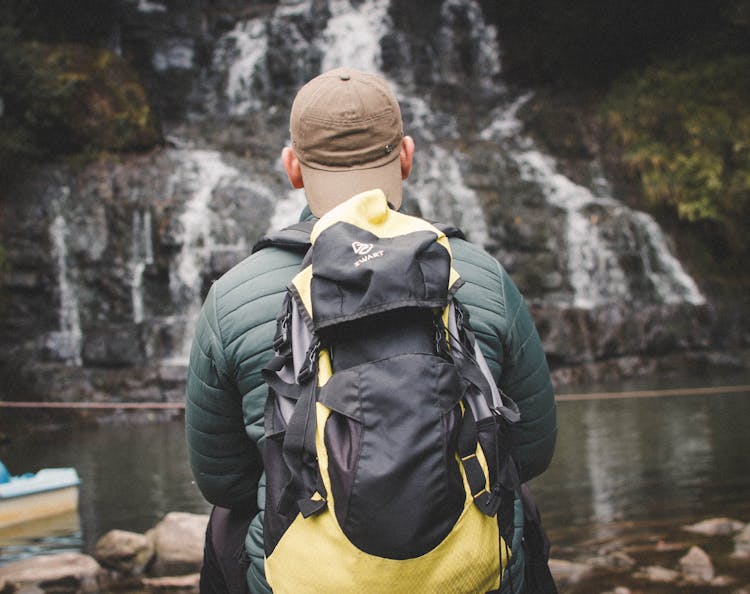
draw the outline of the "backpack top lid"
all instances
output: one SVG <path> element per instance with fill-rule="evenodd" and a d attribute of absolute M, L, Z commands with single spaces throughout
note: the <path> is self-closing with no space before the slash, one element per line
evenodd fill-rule
<path fill-rule="evenodd" d="M 445 233 L 422 219 L 398 212 L 390 208 L 382 190 L 372 190 L 357 195 L 342 203 L 324 215 L 315 225 L 311 233 L 312 248 L 305 265 L 292 281 L 291 289 L 315 330 L 403 307 L 445 307 L 460 284 L 460 278 L 451 265 L 451 249 Z"/>

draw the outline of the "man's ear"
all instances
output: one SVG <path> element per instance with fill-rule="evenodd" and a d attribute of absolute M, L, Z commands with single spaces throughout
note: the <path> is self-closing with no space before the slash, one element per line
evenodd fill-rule
<path fill-rule="evenodd" d="M 285 147 L 282 151 L 281 160 L 291 185 L 295 189 L 300 189 L 304 187 L 303 179 L 301 172 L 300 163 L 293 150 L 289 147 Z"/>
<path fill-rule="evenodd" d="M 415 149 L 415 142 L 411 136 L 404 136 L 401 142 L 401 150 L 400 155 L 402 180 L 406 180 L 410 174 L 412 168 L 414 151 Z"/>

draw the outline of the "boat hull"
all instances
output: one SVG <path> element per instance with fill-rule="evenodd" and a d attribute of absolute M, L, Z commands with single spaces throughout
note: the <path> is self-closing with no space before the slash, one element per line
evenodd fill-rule
<path fill-rule="evenodd" d="M 11 478 L 0 484 L 0 528 L 77 510 L 80 479 L 74 468 L 43 468 L 36 473 Z"/>
<path fill-rule="evenodd" d="M 0 499 L 0 529 L 13 525 L 77 510 L 79 491 L 78 486 L 70 486 L 68 487 L 20 496 L 7 499 Z"/>

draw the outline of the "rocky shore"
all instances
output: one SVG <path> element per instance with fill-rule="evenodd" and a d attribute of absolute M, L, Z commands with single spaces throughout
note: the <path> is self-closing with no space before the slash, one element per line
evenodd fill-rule
<path fill-rule="evenodd" d="M 144 534 L 120 530 L 111 530 L 99 539 L 91 555 L 74 552 L 32 557 L 0 567 L 0 594 L 80 593 L 118 592 L 132 593 L 197 593 L 203 552 L 203 545 L 208 516 L 181 512 L 171 512 L 150 530 Z"/>
<path fill-rule="evenodd" d="M 72 552 L 30 558 L 0 567 L 0 594 L 91 593 L 197 593 L 203 549 L 203 537 L 208 519 L 207 515 L 172 512 L 145 534 L 116 530 L 109 531 L 97 543 L 91 555 Z M 749 594 L 750 590 L 750 524 L 728 518 L 712 518 L 681 528 L 683 539 L 658 539 L 650 543 L 605 546 L 592 559 L 572 561 L 553 557 L 550 566 L 561 594 L 636 594 L 648 592 L 670 593 L 675 592 Z"/>
<path fill-rule="evenodd" d="M 554 558 L 549 563 L 561 594 L 634 594 L 651 593 L 668 594 L 680 592 L 750 594 L 750 524 L 726 517 L 716 517 L 681 527 L 677 533 L 666 536 L 656 531 L 644 537 L 642 532 L 633 538 L 601 545 L 594 556 L 588 559 L 572 561 Z"/>

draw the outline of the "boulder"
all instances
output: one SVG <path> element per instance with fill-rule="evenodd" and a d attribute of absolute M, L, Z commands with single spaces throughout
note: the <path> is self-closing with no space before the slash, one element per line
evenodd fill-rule
<path fill-rule="evenodd" d="M 709 556 L 704 550 L 697 546 L 693 546 L 679 561 L 680 567 L 686 581 L 696 583 L 708 583 L 715 578 L 715 570 L 712 562 Z"/>
<path fill-rule="evenodd" d="M 591 566 L 599 567 L 615 571 L 631 570 L 636 564 L 636 560 L 626 553 L 622 551 L 615 551 L 593 558 L 590 562 Z"/>
<path fill-rule="evenodd" d="M 686 531 L 709 536 L 725 536 L 733 534 L 741 530 L 746 525 L 742 522 L 724 517 L 708 519 L 682 528 Z"/>
<path fill-rule="evenodd" d="M 45 594 L 45 591 L 41 588 L 35 585 L 30 585 L 28 586 L 24 586 L 19 589 L 14 591 L 13 594 Z M 1 582 L 0 585 L 0 592 L 3 592 L 5 590 Z"/>
<path fill-rule="evenodd" d="M 171 594 L 198 594 L 200 577 L 199 572 L 194 574 L 172 577 L 144 578 L 141 583 L 145 588 L 147 592 L 153 592 L 158 593 L 167 592 Z"/>
<path fill-rule="evenodd" d="M 153 541 L 155 552 L 155 560 L 148 572 L 150 576 L 173 576 L 193 573 L 200 570 L 203 556 L 205 533 L 209 516 L 205 515 L 180 512 L 171 512 L 147 534 Z"/>
<path fill-rule="evenodd" d="M 591 566 L 583 563 L 579 563 L 556 559 L 549 559 L 549 567 L 555 582 L 558 586 L 565 585 L 575 585 L 588 578 L 591 574 L 593 570 Z"/>
<path fill-rule="evenodd" d="M 634 574 L 634 577 L 656 583 L 676 583 L 680 578 L 680 573 L 676 571 L 659 566 L 649 566 Z"/>
<path fill-rule="evenodd" d="M 750 523 L 734 537 L 735 546 L 732 555 L 734 558 L 745 559 L 750 559 Z"/>
<path fill-rule="evenodd" d="M 42 588 L 46 591 L 78 593 L 98 592 L 98 578 L 101 568 L 95 559 L 85 554 L 71 552 L 45 556 L 34 557 L 11 563 L 0 568 L 0 583 L 5 583 L 5 589 L 15 592 L 22 589 Z"/>
<path fill-rule="evenodd" d="M 146 568 L 154 556 L 154 544 L 152 540 L 141 534 L 122 530 L 111 530 L 98 541 L 95 548 L 94 556 L 102 565 L 130 575 L 140 575 L 144 573 Z"/>

